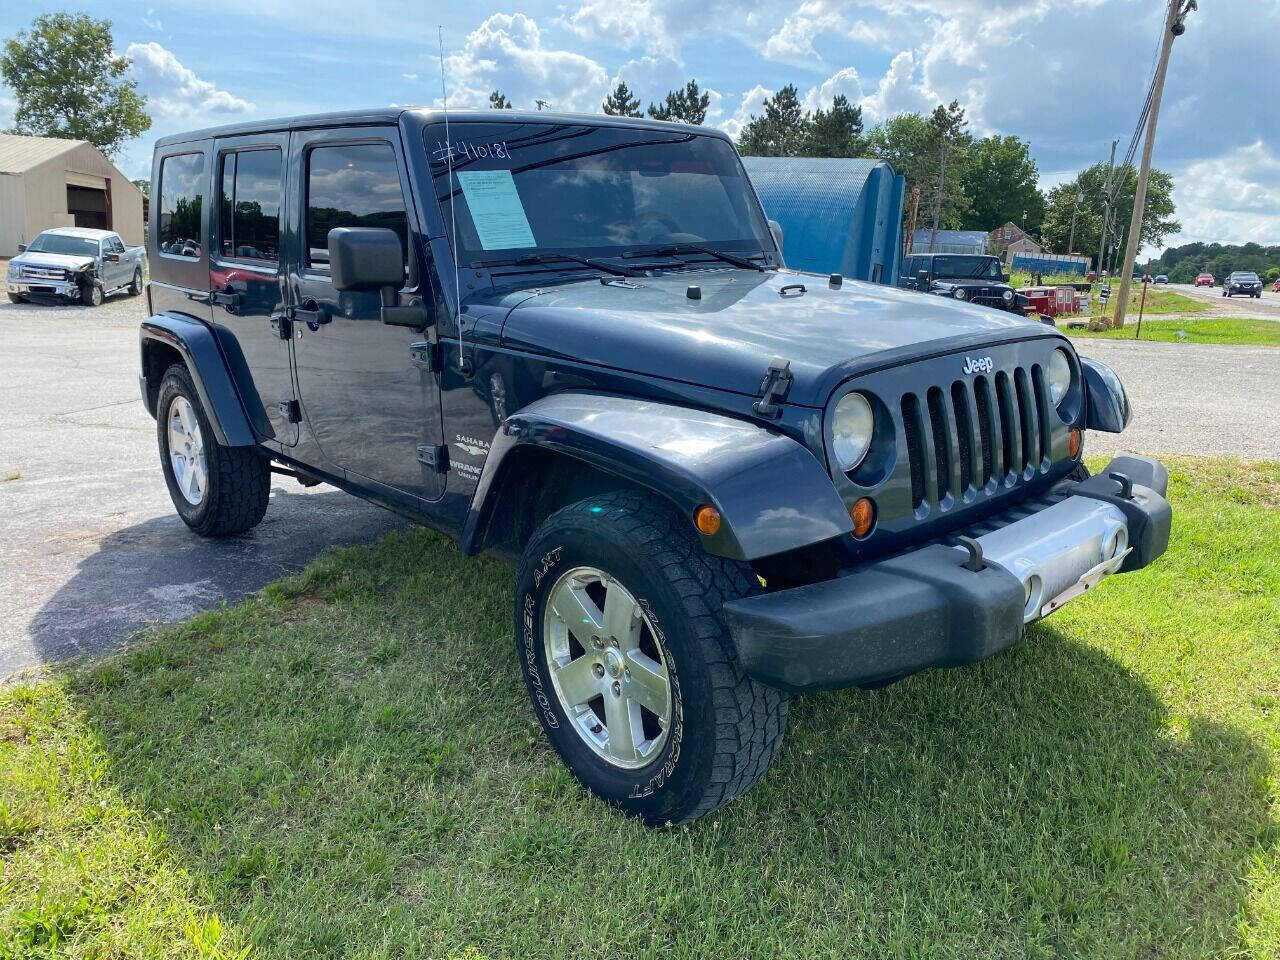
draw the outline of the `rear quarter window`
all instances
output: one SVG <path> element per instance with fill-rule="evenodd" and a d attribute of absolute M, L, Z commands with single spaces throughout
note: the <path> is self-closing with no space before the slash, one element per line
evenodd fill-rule
<path fill-rule="evenodd" d="M 201 255 L 201 216 L 204 199 L 205 177 L 205 157 L 203 153 L 167 156 L 161 161 L 157 242 L 158 252 L 162 255 L 198 259 Z"/>

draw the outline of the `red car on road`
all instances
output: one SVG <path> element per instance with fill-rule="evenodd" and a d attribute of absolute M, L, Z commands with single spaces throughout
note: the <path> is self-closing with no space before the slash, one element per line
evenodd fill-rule
<path fill-rule="evenodd" d="M 1194 286 L 1198 287 L 1203 286 L 1213 287 L 1215 284 L 1215 279 L 1213 275 L 1209 273 L 1201 273 L 1196 278 Z"/>
<path fill-rule="evenodd" d="M 1273 291 L 1280 293 L 1280 279 L 1277 279 L 1273 287 Z"/>

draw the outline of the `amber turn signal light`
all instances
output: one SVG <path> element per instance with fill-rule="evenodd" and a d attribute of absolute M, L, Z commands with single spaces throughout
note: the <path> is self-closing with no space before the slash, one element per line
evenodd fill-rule
<path fill-rule="evenodd" d="M 1076 428 L 1072 428 L 1069 437 L 1069 455 L 1071 459 L 1077 458 L 1080 454 L 1082 443 L 1082 433 L 1080 429 Z"/>
<path fill-rule="evenodd" d="M 697 528 L 700 532 L 708 536 L 716 534 L 720 529 L 722 520 L 721 515 L 715 507 L 707 504 L 697 508 L 694 513 L 694 521 Z"/>
<path fill-rule="evenodd" d="M 865 497 L 856 501 L 850 511 L 850 516 L 853 523 L 853 532 L 855 537 L 861 539 L 869 534 L 875 522 L 875 508 L 874 501 Z"/>

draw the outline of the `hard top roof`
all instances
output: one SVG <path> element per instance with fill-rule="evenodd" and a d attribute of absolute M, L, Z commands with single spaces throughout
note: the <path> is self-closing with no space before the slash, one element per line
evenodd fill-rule
<path fill-rule="evenodd" d="M 51 234 L 86 238 L 99 240 L 116 235 L 115 231 L 92 228 L 70 227 L 53 227 L 40 232 Z"/>
<path fill-rule="evenodd" d="M 351 126 L 397 124 L 406 115 L 420 126 L 445 121 L 445 111 L 427 107 L 388 107 L 314 114 L 225 125 L 167 136 L 155 141 L 158 147 L 212 138 L 265 132 Z M 447 114 L 450 122 L 514 122 L 580 124 L 635 127 L 667 131 L 684 131 L 715 136 L 728 140 L 729 136 L 719 129 L 650 119 L 591 114 L 556 113 L 545 111 L 479 109 L 451 110 Z"/>

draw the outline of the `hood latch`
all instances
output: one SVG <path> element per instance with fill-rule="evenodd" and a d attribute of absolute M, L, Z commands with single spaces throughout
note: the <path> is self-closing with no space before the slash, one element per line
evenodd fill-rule
<path fill-rule="evenodd" d="M 782 414 L 779 402 L 785 398 L 793 380 L 789 367 L 789 361 L 776 356 L 771 362 L 759 388 L 760 399 L 752 405 L 756 414 L 767 419 L 777 419 Z"/>

